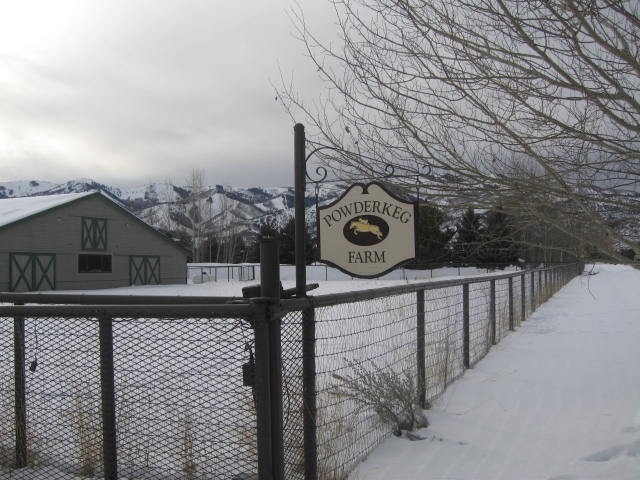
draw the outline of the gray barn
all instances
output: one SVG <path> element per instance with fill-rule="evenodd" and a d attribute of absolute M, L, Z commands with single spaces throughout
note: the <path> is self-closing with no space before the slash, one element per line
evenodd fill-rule
<path fill-rule="evenodd" d="M 26 291 L 95 289 L 147 284 L 170 284 L 185 283 L 187 252 L 168 238 L 145 223 L 100 192 L 5 199 L 0 199 L 0 291 Z"/>

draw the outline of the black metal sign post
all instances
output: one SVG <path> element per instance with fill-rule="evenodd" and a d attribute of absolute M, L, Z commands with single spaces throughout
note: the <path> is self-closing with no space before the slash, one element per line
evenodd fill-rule
<path fill-rule="evenodd" d="M 298 123 L 294 127 L 294 191 L 295 197 L 294 201 L 295 213 L 295 256 L 296 286 L 297 296 L 300 297 L 304 296 L 306 291 L 305 242 L 305 204 L 306 178 L 305 137 L 304 125 Z"/>
<path fill-rule="evenodd" d="M 381 185 L 374 182 L 364 187 L 365 193 L 370 193 L 372 197 L 354 203 L 354 216 L 341 231 L 344 237 L 353 244 L 353 263 L 362 259 L 374 258 L 373 250 L 360 251 L 357 247 L 363 247 L 363 239 L 369 233 L 375 234 L 375 241 L 367 243 L 365 247 L 380 243 L 386 239 L 386 245 L 392 245 L 393 250 L 389 250 L 388 255 L 395 261 L 386 262 L 386 251 L 377 254 L 380 259 L 385 258 L 384 267 L 375 271 L 357 272 L 349 270 L 353 275 L 368 278 L 378 276 L 405 261 L 415 256 L 415 223 L 417 216 L 417 204 L 413 202 L 406 202 L 389 194 Z M 305 480 L 315 480 L 317 476 L 315 354 L 315 324 L 314 311 L 311 307 L 302 310 L 303 397 Z M 319 146 L 307 155 L 305 149 L 306 143 L 304 126 L 299 123 L 294 126 L 295 247 L 296 297 L 301 298 L 306 296 L 306 263 L 305 240 L 306 229 L 305 202 L 307 171 L 307 160 L 320 150 L 339 150 L 330 146 Z M 320 167 L 315 171 L 322 177 L 315 181 L 316 185 L 326 179 L 327 173 L 325 167 Z M 410 224 L 412 228 L 404 233 L 397 227 L 397 223 Z M 395 252 L 401 250 L 410 254 L 398 259 Z M 387 240 L 389 231 L 384 230 L 385 225 L 393 228 L 393 236 Z M 409 238 L 409 243 L 398 246 L 397 239 Z M 382 190 L 385 196 L 373 198 L 377 190 Z M 387 169 L 388 176 L 393 175 L 394 170 L 392 166 Z M 362 211 L 357 211 L 356 203 L 364 206 Z M 387 221 L 377 217 L 386 215 L 390 217 Z M 337 265 L 344 271 L 343 266 Z"/>
<path fill-rule="evenodd" d="M 313 308 L 308 308 L 302 310 L 303 404 L 303 438 L 304 460 L 304 480 L 317 480 L 317 454 L 316 421 L 317 408 L 316 404 L 315 365 L 315 317 Z M 295 258 L 296 280 L 296 297 L 306 296 L 305 228 L 306 230 L 305 209 L 306 173 L 305 133 L 303 124 L 295 124 L 294 129 L 294 178 L 295 198 L 294 202 L 295 210 Z"/>

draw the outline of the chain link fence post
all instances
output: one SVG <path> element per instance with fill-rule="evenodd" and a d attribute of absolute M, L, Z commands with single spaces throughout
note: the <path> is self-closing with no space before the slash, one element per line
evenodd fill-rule
<path fill-rule="evenodd" d="M 283 414 L 282 397 L 282 358 L 281 335 L 281 319 L 278 309 L 281 293 L 278 244 L 277 238 L 269 237 L 262 239 L 260 243 L 260 275 L 261 295 L 268 300 L 268 305 L 266 322 L 268 327 L 269 359 L 268 363 L 269 373 L 270 421 L 270 434 L 272 461 L 272 480 L 284 480 Z"/>
<path fill-rule="evenodd" d="M 417 323 L 416 327 L 417 343 L 416 356 L 417 354 L 417 384 L 418 396 L 421 408 L 426 408 L 426 379 L 425 324 L 425 294 L 424 290 L 418 290 L 416 293 L 416 301 L 417 313 L 416 317 Z"/>
<path fill-rule="evenodd" d="M 317 453 L 317 422 L 316 354 L 315 350 L 316 340 L 315 309 L 306 307 L 302 312 L 302 322 L 303 388 L 303 439 L 304 461 L 304 480 L 314 480 L 318 478 L 317 466 L 318 462 Z"/>
<path fill-rule="evenodd" d="M 15 454 L 16 468 L 22 468 L 27 466 L 28 459 L 27 442 L 26 401 L 25 357 L 25 330 L 24 317 L 14 317 L 14 362 L 15 402 L 14 406 L 15 424 L 15 442 L 16 450 Z"/>
<path fill-rule="evenodd" d="M 103 460 L 104 468 L 104 476 L 105 480 L 117 480 L 118 476 L 117 467 L 116 422 L 114 372 L 113 339 L 112 319 L 107 316 L 99 318 L 100 371 L 102 417 Z"/>
<path fill-rule="evenodd" d="M 489 305 L 489 314 L 491 325 L 491 344 L 496 346 L 497 340 L 496 312 L 496 281 L 492 279 L 490 282 L 490 286 L 489 290 L 490 294 Z"/>
<path fill-rule="evenodd" d="M 526 276 L 524 272 L 520 277 L 521 285 L 521 317 L 520 321 L 521 323 L 525 321 L 526 321 Z"/>
<path fill-rule="evenodd" d="M 463 286 L 463 364 L 466 369 L 470 368 L 470 322 L 469 287 L 469 283 L 464 283 Z"/>
<path fill-rule="evenodd" d="M 283 412 L 282 397 L 282 358 L 280 302 L 281 290 L 277 239 L 272 237 L 262 238 L 260 244 L 260 296 L 252 301 L 257 308 L 253 321 L 255 340 L 255 389 L 257 425 L 258 480 L 284 480 Z"/>
<path fill-rule="evenodd" d="M 509 331 L 515 331 L 514 312 L 514 306 L 513 283 L 513 277 L 508 277 L 508 298 L 509 320 Z"/>
<path fill-rule="evenodd" d="M 544 289 L 545 287 L 544 294 L 544 300 L 545 302 L 549 299 L 552 294 L 552 290 L 550 284 L 550 272 L 548 266 L 545 268 L 544 275 Z"/>
<path fill-rule="evenodd" d="M 269 376 L 270 372 L 269 363 L 270 356 L 269 345 L 269 333 L 267 317 L 267 304 L 262 302 L 255 315 L 253 319 L 255 346 L 255 392 L 256 414 L 257 442 L 258 480 L 270 480 L 272 476 L 272 450 L 270 382 Z"/>
<path fill-rule="evenodd" d="M 536 308 L 535 295 L 536 290 L 535 287 L 535 272 L 532 271 L 530 274 L 530 293 L 531 313 L 535 312 Z"/>

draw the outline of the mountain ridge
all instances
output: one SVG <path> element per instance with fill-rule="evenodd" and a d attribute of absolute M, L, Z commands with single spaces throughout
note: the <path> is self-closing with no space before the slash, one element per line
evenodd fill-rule
<path fill-rule="evenodd" d="M 0 199 L 9 198 L 86 192 L 99 190 L 150 225 L 164 231 L 186 230 L 189 234 L 242 235 L 254 236 L 259 232 L 261 224 L 269 219 L 282 226 L 294 214 L 294 189 L 290 187 L 235 187 L 219 185 L 203 186 L 193 198 L 190 187 L 166 182 L 151 182 L 146 184 L 130 186 L 110 186 L 85 177 L 61 183 L 37 180 L 0 182 Z M 341 193 L 342 186 L 324 186 L 318 193 L 318 202 L 322 204 L 332 200 Z M 308 218 L 315 219 L 315 194 L 306 196 L 305 203 L 309 212 Z"/>
<path fill-rule="evenodd" d="M 0 182 L 0 199 L 5 198 L 68 193 L 77 193 L 99 190 L 113 199 L 117 203 L 153 227 L 172 235 L 180 231 L 191 237 L 229 239 L 238 235 L 250 241 L 256 238 L 262 225 L 267 222 L 282 227 L 294 216 L 294 187 L 237 187 L 217 185 L 199 187 L 196 195 L 191 195 L 192 187 L 165 182 L 153 182 L 131 186 L 117 186 L 107 185 L 88 178 L 82 178 L 61 183 L 35 180 Z M 316 192 L 307 191 L 305 195 L 306 219 L 309 232 L 316 232 L 316 203 L 321 206 L 337 199 L 348 188 L 345 184 L 327 183 L 319 186 Z M 633 209 L 629 211 L 603 204 L 600 212 L 615 229 L 640 242 L 640 221 L 633 219 Z M 437 206 L 443 209 L 446 217 L 443 228 L 454 228 L 462 213 L 460 207 L 452 203 Z M 626 200 L 640 205 L 640 192 L 625 192 Z"/>

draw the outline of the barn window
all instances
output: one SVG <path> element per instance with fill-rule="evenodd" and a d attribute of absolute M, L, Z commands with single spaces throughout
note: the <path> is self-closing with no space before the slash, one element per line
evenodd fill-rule
<path fill-rule="evenodd" d="M 81 240 L 82 250 L 106 250 L 107 246 L 107 220 L 103 218 L 82 217 Z"/>
<path fill-rule="evenodd" d="M 78 273 L 112 273 L 112 260 L 111 255 L 103 255 L 81 254 L 78 257 Z"/>

